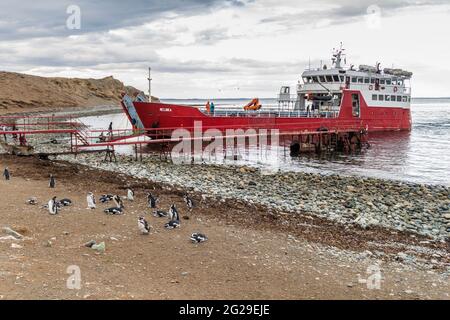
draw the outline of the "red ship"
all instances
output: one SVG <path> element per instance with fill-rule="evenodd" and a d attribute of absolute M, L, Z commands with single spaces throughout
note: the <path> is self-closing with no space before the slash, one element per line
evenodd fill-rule
<path fill-rule="evenodd" d="M 360 65 L 357 71 L 353 66 L 343 68 L 344 49 L 334 50 L 331 68 L 324 65 L 316 69 L 307 69 L 302 75 L 303 83 L 298 82 L 296 95 L 291 95 L 291 87 L 283 86 L 278 97 L 278 107 L 266 108 L 256 99 L 240 110 L 217 108 L 188 106 L 145 101 L 144 97 L 139 97 L 134 101 L 126 95 L 122 101 L 122 106 L 130 121 L 136 129 L 173 130 L 180 128 L 193 128 L 196 122 L 201 122 L 202 130 L 213 128 L 223 131 L 227 129 L 276 129 L 282 132 L 292 131 L 299 132 L 328 131 L 357 131 L 364 130 L 369 132 L 411 130 L 411 118 L 410 107 L 411 99 L 410 80 L 413 73 L 399 69 L 380 69 L 379 62 L 376 66 Z"/>

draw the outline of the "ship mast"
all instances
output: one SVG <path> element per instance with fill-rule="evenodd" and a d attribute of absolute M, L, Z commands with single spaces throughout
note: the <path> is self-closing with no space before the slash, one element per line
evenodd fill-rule
<path fill-rule="evenodd" d="M 151 87 L 151 80 L 152 82 L 151 73 L 151 69 L 149 66 L 149 74 L 148 78 L 149 84 L 149 91 L 148 89 L 149 95 L 149 102 L 152 102 Z"/>
<path fill-rule="evenodd" d="M 341 41 L 340 48 L 338 49 L 333 49 L 334 53 L 333 52 L 332 62 L 335 68 L 338 69 L 342 69 L 342 61 L 344 57 L 344 61 L 345 64 L 345 60 L 344 55 L 345 57 L 345 55 L 342 42 Z"/>

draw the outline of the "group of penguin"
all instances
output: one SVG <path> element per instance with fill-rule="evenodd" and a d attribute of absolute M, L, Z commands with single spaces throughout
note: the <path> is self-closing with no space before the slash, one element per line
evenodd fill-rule
<path fill-rule="evenodd" d="M 175 204 L 172 204 L 168 211 L 158 210 L 157 207 L 159 199 L 150 193 L 147 194 L 147 203 L 149 208 L 154 209 L 153 216 L 159 218 L 168 218 L 168 222 L 163 226 L 167 229 L 174 229 L 180 227 L 180 216 Z M 113 201 L 115 206 L 104 210 L 105 213 L 111 215 L 119 215 L 123 214 L 124 206 L 122 198 L 118 195 L 104 194 L 100 196 L 99 201 L 104 204 Z M 58 214 L 61 208 L 72 205 L 72 200 L 65 198 L 57 201 L 57 197 L 54 197 L 48 201 L 48 204 L 42 207 L 47 208 L 50 214 L 54 215 Z M 150 229 L 151 227 L 143 216 L 139 216 L 138 221 L 138 228 L 141 234 L 146 235 L 150 234 Z M 204 242 L 208 239 L 206 235 L 199 233 L 193 233 L 190 238 L 191 242 L 198 243 Z M 89 192 L 87 195 L 87 209 L 96 209 L 96 200 L 93 193 Z M 182 197 L 190 211 L 195 207 L 194 200 L 186 194 Z M 129 189 L 127 191 L 127 200 L 134 201 L 134 194 L 133 190 Z M 33 197 L 27 200 L 28 204 L 33 205 L 37 204 L 37 199 Z"/>

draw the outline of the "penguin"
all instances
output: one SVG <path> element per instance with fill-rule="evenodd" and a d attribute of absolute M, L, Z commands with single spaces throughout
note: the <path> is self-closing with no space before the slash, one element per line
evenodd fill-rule
<path fill-rule="evenodd" d="M 190 240 L 194 243 L 199 243 L 207 241 L 208 239 L 206 235 L 199 233 L 193 233 L 190 238 Z"/>
<path fill-rule="evenodd" d="M 134 191 L 132 189 L 128 188 L 127 193 L 127 200 L 132 201 L 134 201 Z"/>
<path fill-rule="evenodd" d="M 29 198 L 26 202 L 27 204 L 32 205 L 36 205 L 37 203 L 37 199 L 36 197 L 33 197 Z"/>
<path fill-rule="evenodd" d="M 105 203 L 110 201 L 114 199 L 112 198 L 115 196 L 108 194 L 103 194 L 99 199 L 101 203 Z"/>
<path fill-rule="evenodd" d="M 54 175 L 50 174 L 49 187 L 51 188 L 55 188 L 56 186 L 56 179 L 52 176 Z"/>
<path fill-rule="evenodd" d="M 147 202 L 149 207 L 154 209 L 155 207 L 156 209 L 157 203 L 159 200 L 159 199 L 155 197 L 150 193 L 148 193 L 147 198 Z"/>
<path fill-rule="evenodd" d="M 109 208 L 104 210 L 104 211 L 106 214 L 115 215 L 119 215 L 123 214 L 123 205 L 121 205 L 121 206 Z"/>
<path fill-rule="evenodd" d="M 70 206 L 72 205 L 72 201 L 69 199 L 66 198 L 62 199 L 59 201 L 60 207 L 61 205 L 65 207 L 66 206 Z"/>
<path fill-rule="evenodd" d="M 163 226 L 167 229 L 172 229 L 179 228 L 180 226 L 180 222 L 177 220 L 172 220 L 170 221 Z"/>
<path fill-rule="evenodd" d="M 158 217 L 156 218 L 161 218 L 169 216 L 168 215 L 168 213 L 164 211 L 159 210 L 155 210 L 154 212 L 153 210 L 153 216 Z"/>
<path fill-rule="evenodd" d="M 117 206 L 115 207 L 124 208 L 123 202 L 120 196 L 118 195 L 114 195 L 112 200 L 113 200 L 116 205 Z"/>
<path fill-rule="evenodd" d="M 87 209 L 96 209 L 96 202 L 94 194 L 91 192 L 90 191 L 87 195 L 87 205 L 88 205 Z"/>
<path fill-rule="evenodd" d="M 191 198 L 186 194 L 183 197 L 183 198 L 186 204 L 190 211 L 191 210 L 195 207 L 195 205 L 193 199 Z"/>
<path fill-rule="evenodd" d="M 7 181 L 10 180 L 11 175 L 10 174 L 9 168 L 7 166 L 4 170 L 3 175 Z"/>
<path fill-rule="evenodd" d="M 48 205 L 49 214 L 54 215 L 58 214 L 59 209 L 57 203 L 56 196 L 49 200 Z"/>
<path fill-rule="evenodd" d="M 180 219 L 179 214 L 175 206 L 175 204 L 171 204 L 173 205 L 170 207 L 168 216 L 169 220 L 174 221 L 179 221 Z"/>
<path fill-rule="evenodd" d="M 150 227 L 148 223 L 145 219 L 145 218 L 141 216 L 141 217 L 138 218 L 138 227 L 140 232 L 144 235 L 148 235 L 150 232 Z"/>

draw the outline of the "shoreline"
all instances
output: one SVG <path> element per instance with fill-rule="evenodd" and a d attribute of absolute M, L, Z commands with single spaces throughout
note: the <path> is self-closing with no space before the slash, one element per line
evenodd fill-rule
<path fill-rule="evenodd" d="M 48 108 L 39 109 L 35 108 L 28 112 L 19 112 L 15 111 L 11 112 L 0 112 L 0 116 L 32 116 L 36 115 L 49 116 L 53 115 L 53 114 L 61 116 L 67 115 L 67 118 L 72 117 L 75 113 L 75 117 L 84 117 L 89 116 L 102 115 L 113 114 L 122 112 L 122 109 L 120 105 L 98 105 L 100 106 L 80 107 L 65 107 L 48 109 Z"/>
<path fill-rule="evenodd" d="M 89 166 L 93 168 L 131 174 L 136 177 L 150 179 L 158 183 L 167 183 L 223 199 L 244 201 L 265 206 L 269 209 L 282 210 L 294 214 L 313 213 L 315 216 L 346 224 L 356 224 L 362 227 L 379 226 L 401 231 L 408 231 L 443 240 L 450 238 L 450 187 L 436 184 L 425 184 L 357 175 L 329 174 L 310 173 L 298 171 L 263 172 L 262 168 L 236 164 L 225 165 L 217 164 L 197 164 L 193 165 L 177 164 L 160 160 L 156 154 L 144 154 L 143 162 L 133 161 L 133 155 L 116 155 L 118 164 L 104 162 L 103 155 L 81 154 L 75 157 L 69 155 L 57 156 L 56 159 Z M 67 148 L 67 141 L 61 139 L 61 144 L 57 145 L 42 144 L 40 140 L 33 137 L 29 140 L 34 143 L 38 152 L 53 151 L 57 149 Z M 103 105 L 89 110 L 82 109 L 76 116 L 105 114 Z M 112 108 L 111 113 L 120 112 L 120 108 Z M 279 187 L 273 191 L 273 186 Z"/>
<path fill-rule="evenodd" d="M 230 167 L 215 165 L 179 165 L 160 160 L 156 155 L 144 156 L 142 163 L 134 161 L 132 156 L 116 155 L 118 163 L 103 162 L 103 155 L 88 155 L 78 155 L 76 159 L 71 156 L 60 156 L 59 159 L 88 166 L 94 168 L 132 175 L 137 178 L 146 178 L 158 183 L 166 183 L 223 200 L 238 200 L 261 205 L 270 209 L 280 210 L 294 214 L 302 214 L 307 213 L 344 224 L 356 224 L 364 228 L 379 226 L 399 231 L 408 231 L 443 240 L 450 238 L 450 188 L 444 186 L 424 185 L 369 178 L 332 175 L 325 175 L 297 172 L 284 172 L 267 175 L 256 168 L 243 166 Z"/>

